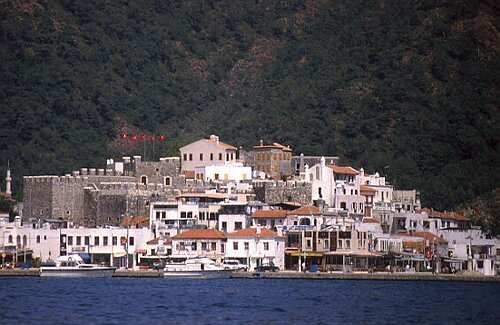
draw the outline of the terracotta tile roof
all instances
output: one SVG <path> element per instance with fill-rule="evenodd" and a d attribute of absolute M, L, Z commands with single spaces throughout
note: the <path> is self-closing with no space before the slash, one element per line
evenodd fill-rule
<path fill-rule="evenodd" d="M 260 234 L 257 234 L 257 228 L 247 228 L 236 232 L 230 233 L 226 236 L 231 237 L 267 237 L 265 238 L 274 237 L 280 237 L 277 233 L 269 229 L 265 228 L 260 228 Z"/>
<path fill-rule="evenodd" d="M 373 218 L 368 217 L 364 217 L 362 222 L 365 223 L 379 223 L 378 221 Z"/>
<path fill-rule="evenodd" d="M 136 217 L 127 216 L 123 218 L 120 224 L 120 225 L 124 227 L 133 226 L 137 226 L 144 223 L 149 223 L 149 217 L 145 216 L 142 216 Z"/>
<path fill-rule="evenodd" d="M 339 174 L 356 175 L 360 172 L 351 167 L 347 166 L 340 166 L 327 164 L 326 166 L 331 169 L 332 169 L 334 173 Z"/>
<path fill-rule="evenodd" d="M 291 152 L 292 150 L 292 149 L 286 146 L 282 145 L 278 143 L 274 143 L 271 145 L 263 145 L 255 146 L 252 148 L 257 149 L 280 149 L 287 152 Z"/>
<path fill-rule="evenodd" d="M 186 171 L 185 174 L 185 178 L 188 179 L 194 179 L 195 177 L 195 171 Z"/>
<path fill-rule="evenodd" d="M 445 244 L 449 243 L 445 240 L 429 232 L 413 232 L 411 233 L 401 233 L 400 235 L 408 237 L 417 237 L 421 238 L 426 241 L 428 241 L 431 246 L 434 241 L 434 244 Z"/>
<path fill-rule="evenodd" d="M 227 239 L 226 235 L 222 232 L 218 230 L 214 229 L 192 229 L 181 233 L 173 237 L 173 239 Z"/>
<path fill-rule="evenodd" d="M 285 218 L 287 214 L 287 210 L 260 210 L 253 213 L 252 218 L 261 219 L 280 218 Z"/>
<path fill-rule="evenodd" d="M 304 206 L 292 211 L 291 211 L 287 214 L 292 215 L 320 215 L 322 214 L 321 210 L 317 207 L 313 206 Z"/>
<path fill-rule="evenodd" d="M 217 144 L 217 140 L 213 139 L 205 139 L 210 142 L 215 143 L 219 146 L 225 149 L 232 150 L 237 150 L 237 148 L 235 147 L 220 141 L 219 140 Z"/>
<path fill-rule="evenodd" d="M 360 191 L 363 192 L 372 193 L 376 193 L 376 189 L 366 186 L 362 186 L 364 185 L 360 186 Z"/>
<path fill-rule="evenodd" d="M 212 193 L 185 193 L 177 196 L 176 197 L 177 199 L 184 198 L 206 198 L 219 199 L 223 200 L 227 197 L 226 196 L 222 194 Z"/>
<path fill-rule="evenodd" d="M 470 219 L 464 216 L 454 212 L 441 212 L 426 208 L 425 208 L 420 211 L 424 212 L 431 218 L 445 219 L 449 219 L 459 221 L 470 221 Z"/>

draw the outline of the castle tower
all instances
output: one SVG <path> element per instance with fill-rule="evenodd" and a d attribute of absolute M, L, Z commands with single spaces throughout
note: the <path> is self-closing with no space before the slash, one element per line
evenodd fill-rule
<path fill-rule="evenodd" d="M 5 193 L 10 196 L 12 195 L 11 186 L 11 180 L 12 182 L 10 167 L 10 163 L 8 162 L 7 174 L 5 180 L 6 178 L 6 189 Z"/>

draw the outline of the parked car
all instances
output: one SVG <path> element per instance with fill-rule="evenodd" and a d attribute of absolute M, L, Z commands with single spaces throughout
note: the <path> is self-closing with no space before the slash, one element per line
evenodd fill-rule
<path fill-rule="evenodd" d="M 270 265 L 261 265 L 257 266 L 254 268 L 256 272 L 264 272 L 269 271 L 274 272 L 279 271 L 279 267 L 278 267 L 273 264 L 268 264 Z"/>
<path fill-rule="evenodd" d="M 247 265 L 243 264 L 242 264 L 237 260 L 224 260 L 223 265 L 223 267 L 226 269 L 239 270 L 247 270 Z"/>

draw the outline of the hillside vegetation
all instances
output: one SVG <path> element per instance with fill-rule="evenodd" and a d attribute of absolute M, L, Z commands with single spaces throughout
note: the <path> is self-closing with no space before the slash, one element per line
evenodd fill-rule
<path fill-rule="evenodd" d="M 187 1 L 17 0 L 0 2 L 0 173 L 4 176 L 8 158 L 13 167 L 15 195 L 21 197 L 22 175 L 59 174 L 84 166 L 102 166 L 106 158 L 130 154 L 144 154 L 144 145 L 117 139 L 119 134 L 165 134 L 166 143 L 157 143 L 156 156 L 175 153 L 177 147 L 199 137 L 218 134 L 224 142 L 248 148 L 262 139 L 290 145 L 296 154 L 340 156 L 342 163 L 384 173 L 399 188 L 421 189 L 423 204 L 436 209 L 450 209 L 496 188 L 499 178 L 498 130 L 499 10 L 497 1 L 424 0 L 420 1 L 302 0 L 279 1 L 275 0 Z M 145 151 L 152 157 L 150 145 Z"/>

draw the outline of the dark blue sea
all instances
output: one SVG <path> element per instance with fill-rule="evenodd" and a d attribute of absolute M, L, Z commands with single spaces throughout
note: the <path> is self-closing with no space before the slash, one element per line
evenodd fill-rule
<path fill-rule="evenodd" d="M 65 279 L 26 277 L 2 277 L 0 281 L 0 324 L 218 324 L 222 323 L 237 324 L 465 324 L 500 324 L 500 283 L 491 283 L 391 281 L 283 280 L 246 279 L 210 280 L 194 279 L 190 280 L 157 278 Z"/>

